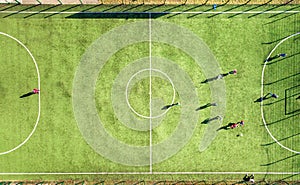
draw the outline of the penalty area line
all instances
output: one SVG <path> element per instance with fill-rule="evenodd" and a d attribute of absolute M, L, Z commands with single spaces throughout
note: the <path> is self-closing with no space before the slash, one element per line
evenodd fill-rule
<path fill-rule="evenodd" d="M 28 136 L 19 144 L 13 148 L 9 150 L 4 152 L 0 152 L 0 156 L 3 155 L 13 152 L 21 147 L 26 144 L 31 137 L 35 132 L 39 123 L 41 112 L 41 95 L 39 91 L 38 96 L 38 114 L 36 119 L 35 124 L 32 130 Z M 21 42 L 21 41 L 14 37 L 10 35 L 3 32 L 0 32 L 0 35 L 8 36 L 7 37 L 12 39 L 22 46 L 27 52 L 30 56 L 31 58 L 34 63 L 36 70 L 38 82 L 37 80 L 37 87 L 40 91 L 40 74 L 39 70 L 38 65 L 33 55 L 29 49 L 28 49 L 26 45 Z"/>
<path fill-rule="evenodd" d="M 263 105 L 264 105 L 262 100 L 260 103 L 261 117 L 264 124 L 264 126 L 271 138 L 281 147 L 291 152 L 298 154 L 300 154 L 300 152 L 287 147 L 282 144 L 275 138 L 271 132 L 268 127 L 268 124 L 265 119 Z M 300 34 L 300 32 L 295 33 L 281 40 L 271 51 L 268 55 L 267 59 L 269 59 L 274 51 L 284 42 L 289 39 Z M 265 70 L 267 66 L 268 61 L 267 60 L 264 64 L 262 71 L 261 80 L 261 97 L 265 96 L 264 95 L 264 80 Z"/>

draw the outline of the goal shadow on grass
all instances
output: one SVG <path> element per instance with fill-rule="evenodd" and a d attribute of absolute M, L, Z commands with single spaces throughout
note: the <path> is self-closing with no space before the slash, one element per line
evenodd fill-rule
<path fill-rule="evenodd" d="M 286 177 L 281 179 L 280 181 L 275 181 L 278 182 L 286 182 L 283 180 L 286 180 L 292 178 L 293 178 L 300 175 L 300 173 L 296 174 L 290 175 Z M 292 183 L 295 185 L 300 183 L 300 181 L 298 180 L 296 181 L 294 182 L 296 183 Z M 288 184 L 288 183 L 287 182 L 287 184 Z"/>
<path fill-rule="evenodd" d="M 275 40 L 274 40 L 267 42 L 263 42 L 260 44 L 271 44 L 276 43 L 290 36 L 288 35 L 286 36 L 284 36 Z"/>
<path fill-rule="evenodd" d="M 280 80 L 276 80 L 268 83 L 263 84 L 265 85 L 269 85 L 279 82 L 283 81 L 296 76 L 299 75 L 300 75 L 300 73 L 297 73 L 292 75 L 279 79 Z"/>
<path fill-rule="evenodd" d="M 287 157 L 280 159 L 276 161 L 271 162 L 266 164 L 261 164 L 261 166 L 268 166 L 281 162 L 294 157 L 299 156 L 299 154 L 295 154 L 291 155 Z"/>
<path fill-rule="evenodd" d="M 285 16 L 279 18 L 275 20 L 271 21 L 267 23 L 266 24 L 266 25 L 278 22 L 279 21 L 285 19 L 294 15 L 299 14 L 299 12 L 294 12 L 296 13 L 291 13 Z M 280 15 L 284 14 L 282 13 L 278 14 Z M 300 6 L 296 7 L 299 8 Z"/>
<path fill-rule="evenodd" d="M 298 114 L 294 114 L 290 116 L 277 120 L 266 124 L 268 126 L 273 124 L 278 123 L 282 121 L 284 121 L 294 117 L 298 115 L 300 115 L 300 113 L 296 113 Z M 262 126 L 264 126 L 263 124 Z"/>
<path fill-rule="evenodd" d="M 296 133 L 298 134 L 294 134 L 290 136 L 280 139 L 276 140 L 279 142 L 286 140 L 290 138 L 292 138 L 296 136 L 300 135 L 300 133 Z M 267 146 L 278 143 L 276 141 L 272 141 L 274 142 L 263 144 L 260 145 L 263 146 Z"/>
<path fill-rule="evenodd" d="M 291 8 L 286 10 L 281 13 L 276 14 L 269 16 L 269 18 L 273 18 L 283 14 L 283 13 L 287 11 L 291 11 L 296 9 L 300 7 L 299 5 L 297 6 L 295 6 Z M 296 4 L 295 3 L 295 5 L 296 5 Z"/>

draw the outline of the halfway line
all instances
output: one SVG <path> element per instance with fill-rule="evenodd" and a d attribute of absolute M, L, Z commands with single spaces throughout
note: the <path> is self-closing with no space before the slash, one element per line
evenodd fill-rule
<path fill-rule="evenodd" d="M 151 81 L 152 75 L 152 61 L 151 54 L 152 56 L 151 43 L 151 13 L 149 13 L 149 70 L 150 81 L 149 88 L 149 95 L 150 99 L 149 103 L 150 109 L 149 107 L 150 112 L 149 114 L 150 120 L 149 118 L 150 132 L 150 141 L 149 145 L 150 155 L 149 157 L 150 161 L 149 170 L 151 174 L 152 172 L 152 85 L 151 87 L 152 79 Z"/>

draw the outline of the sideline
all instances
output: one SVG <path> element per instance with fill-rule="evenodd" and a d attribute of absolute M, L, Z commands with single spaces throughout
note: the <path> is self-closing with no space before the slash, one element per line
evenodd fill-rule
<path fill-rule="evenodd" d="M 198 175 L 196 174 L 203 175 L 230 175 L 234 174 L 238 175 L 243 174 L 243 175 L 248 173 L 259 175 L 299 175 L 300 173 L 300 172 L 76 172 L 61 172 L 57 173 L 45 172 L 46 173 L 41 172 L 39 173 L 0 173 L 0 175 L 149 175 L 153 174 L 160 175 Z"/>
<path fill-rule="evenodd" d="M 72 11 L 25 11 L 19 10 L 21 11 L 0 11 L 0 13 L 5 14 L 291 14 L 300 13 L 300 11 L 284 11 L 286 10 L 280 11 L 226 11 L 228 12 L 222 11 L 203 11 L 187 12 L 181 11 L 183 12 L 178 11 L 172 12 L 127 12 L 92 12 Z"/>

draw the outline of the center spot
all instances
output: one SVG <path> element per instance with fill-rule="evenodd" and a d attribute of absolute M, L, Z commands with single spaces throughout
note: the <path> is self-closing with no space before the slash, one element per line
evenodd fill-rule
<path fill-rule="evenodd" d="M 138 114 L 143 115 L 147 117 L 155 117 L 164 112 L 165 111 L 160 109 L 166 105 L 172 103 L 173 91 L 172 84 L 166 79 L 156 76 L 158 72 L 153 72 L 151 78 L 149 77 L 144 78 L 138 81 L 134 84 L 133 83 L 128 93 L 129 95 L 129 103 L 131 106 Z M 142 73 L 149 73 L 149 71 L 145 71 Z"/>
<path fill-rule="evenodd" d="M 143 118 L 156 118 L 160 117 L 165 114 L 169 110 L 161 110 L 166 105 L 174 103 L 175 95 L 175 90 L 174 85 L 168 75 L 161 71 L 157 69 L 151 69 L 151 74 L 149 69 L 142 69 L 131 76 L 127 84 L 126 89 L 126 100 L 129 107 L 135 114 Z"/>

